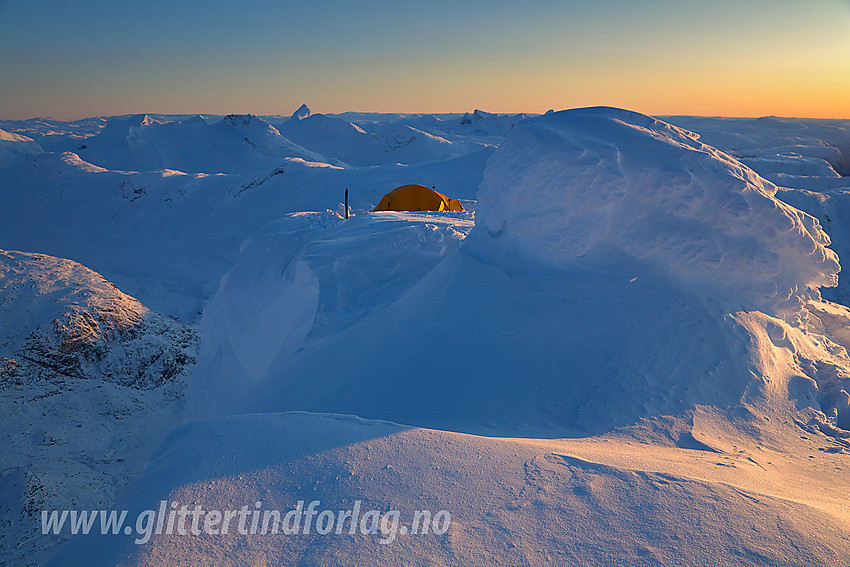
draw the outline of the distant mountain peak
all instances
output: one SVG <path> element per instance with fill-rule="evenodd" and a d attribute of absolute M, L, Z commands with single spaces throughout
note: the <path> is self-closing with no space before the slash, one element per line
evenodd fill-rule
<path fill-rule="evenodd" d="M 296 120 L 300 120 L 308 117 L 311 115 L 311 111 L 306 104 L 302 104 L 292 115 L 291 119 Z"/>

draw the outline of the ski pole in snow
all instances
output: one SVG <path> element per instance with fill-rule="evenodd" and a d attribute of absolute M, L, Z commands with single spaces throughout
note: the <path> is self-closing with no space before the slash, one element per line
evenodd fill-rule
<path fill-rule="evenodd" d="M 349 219 L 349 203 L 348 192 L 348 188 L 346 188 L 345 191 L 345 219 Z"/>

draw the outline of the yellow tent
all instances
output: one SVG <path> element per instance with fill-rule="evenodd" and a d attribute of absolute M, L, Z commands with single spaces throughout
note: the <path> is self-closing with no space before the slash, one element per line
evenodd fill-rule
<path fill-rule="evenodd" d="M 400 186 L 384 195 L 373 211 L 465 211 L 460 202 L 422 185 L 412 184 Z"/>

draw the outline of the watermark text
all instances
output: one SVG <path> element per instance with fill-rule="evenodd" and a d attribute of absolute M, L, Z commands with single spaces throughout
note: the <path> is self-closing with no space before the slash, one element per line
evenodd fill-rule
<path fill-rule="evenodd" d="M 409 522 L 403 524 L 400 511 L 362 510 L 362 501 L 358 500 L 347 510 L 320 509 L 321 501 L 315 500 L 306 505 L 303 500 L 299 500 L 294 508 L 284 511 L 276 509 L 265 509 L 260 501 L 234 509 L 226 510 L 206 509 L 199 505 L 188 505 L 173 501 L 161 500 L 157 510 L 144 510 L 135 516 L 135 521 L 127 522 L 129 511 L 103 510 L 42 510 L 41 515 L 42 533 L 46 535 L 68 533 L 72 535 L 94 533 L 133 536 L 135 544 L 145 544 L 155 535 L 202 535 L 220 535 L 237 534 L 245 536 L 264 535 L 349 534 L 378 535 L 380 544 L 391 544 L 398 536 L 434 534 L 443 535 L 450 529 L 451 516 L 448 510 L 440 510 L 433 514 L 426 510 L 414 512 Z"/>

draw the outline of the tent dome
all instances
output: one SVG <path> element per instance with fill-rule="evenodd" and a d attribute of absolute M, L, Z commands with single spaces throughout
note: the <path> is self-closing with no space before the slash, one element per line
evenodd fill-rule
<path fill-rule="evenodd" d="M 398 187 L 384 195 L 373 211 L 465 211 L 461 203 L 425 186 L 416 184 L 409 184 Z"/>

